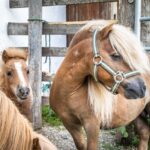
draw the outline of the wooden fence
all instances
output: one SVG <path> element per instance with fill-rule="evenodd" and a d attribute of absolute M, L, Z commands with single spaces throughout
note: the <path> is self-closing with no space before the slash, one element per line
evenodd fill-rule
<path fill-rule="evenodd" d="M 10 0 L 10 8 L 18 8 L 29 7 L 29 22 L 27 23 L 8 23 L 8 35 L 28 35 L 29 37 L 29 45 L 30 55 L 29 64 L 31 72 L 30 76 L 32 88 L 33 90 L 33 122 L 34 126 L 36 129 L 41 127 L 42 125 L 41 108 L 41 81 L 49 81 L 51 80 L 51 76 L 45 76 L 45 74 L 42 75 L 41 71 L 42 57 L 43 56 L 65 56 L 65 55 L 67 48 L 61 47 L 63 48 L 53 47 L 48 48 L 46 47 L 42 47 L 41 42 L 42 44 L 42 37 L 41 39 L 42 34 L 60 34 L 64 35 L 73 34 L 82 26 L 87 22 L 80 21 L 74 22 L 59 22 L 55 23 L 45 22 L 42 21 L 42 6 L 64 5 L 75 4 L 89 3 L 102 2 L 118 2 L 118 19 L 122 24 L 127 25 L 131 27 L 133 27 L 134 23 L 134 2 L 130 4 L 128 0 L 68 0 L 33 0 Z M 44 101 L 48 98 L 44 97 L 43 97 Z"/>

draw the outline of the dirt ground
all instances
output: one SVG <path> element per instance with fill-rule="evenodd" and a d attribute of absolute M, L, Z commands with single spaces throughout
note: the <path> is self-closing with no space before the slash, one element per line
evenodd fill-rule
<path fill-rule="evenodd" d="M 71 136 L 67 130 L 62 126 L 57 127 L 53 127 L 46 125 L 44 125 L 41 130 L 38 131 L 43 134 L 45 136 L 53 143 L 57 146 L 58 150 L 76 150 L 74 143 Z M 118 146 L 114 140 L 114 134 L 112 134 L 112 131 L 108 130 L 101 130 L 99 137 L 99 150 L 136 150 L 135 148 L 129 147 Z"/>

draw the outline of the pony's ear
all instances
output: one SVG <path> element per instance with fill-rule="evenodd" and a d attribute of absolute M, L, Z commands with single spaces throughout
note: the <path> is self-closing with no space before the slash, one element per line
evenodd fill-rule
<path fill-rule="evenodd" d="M 8 55 L 6 50 L 4 50 L 2 54 L 2 59 L 4 62 L 5 63 L 10 59 Z"/>
<path fill-rule="evenodd" d="M 33 143 L 32 150 L 41 150 L 41 148 L 39 142 L 39 137 L 38 139 L 37 137 L 33 139 Z"/>
<path fill-rule="evenodd" d="M 111 31 L 112 31 L 112 26 L 118 22 L 119 21 L 114 20 L 112 21 L 110 21 L 110 23 L 100 31 L 100 40 L 106 39 Z"/>

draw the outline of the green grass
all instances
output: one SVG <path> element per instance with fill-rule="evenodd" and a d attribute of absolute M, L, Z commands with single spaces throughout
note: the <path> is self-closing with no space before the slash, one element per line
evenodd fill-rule
<path fill-rule="evenodd" d="M 54 111 L 52 109 L 51 110 L 49 106 L 43 106 L 42 109 L 42 114 L 43 122 L 48 124 L 52 126 L 57 126 L 62 125 L 62 123 Z"/>

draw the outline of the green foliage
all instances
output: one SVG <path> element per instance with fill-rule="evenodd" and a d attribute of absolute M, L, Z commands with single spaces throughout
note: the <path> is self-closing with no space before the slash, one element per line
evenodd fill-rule
<path fill-rule="evenodd" d="M 132 140 L 131 144 L 135 146 L 137 146 L 139 143 L 139 139 L 137 135 L 136 134 L 133 138 L 132 136 Z"/>
<path fill-rule="evenodd" d="M 126 127 L 125 126 L 118 128 L 118 130 L 121 134 L 122 137 L 121 138 L 120 142 L 118 144 L 126 146 L 128 145 L 129 146 L 137 146 L 139 143 L 139 138 L 137 134 L 135 132 L 134 126 L 135 125 L 131 124 Z"/>
<path fill-rule="evenodd" d="M 116 136 L 116 129 L 111 129 L 110 132 L 110 134 L 114 136 L 115 134 Z"/>
<path fill-rule="evenodd" d="M 125 148 L 122 146 L 120 146 L 109 143 L 106 143 L 102 145 L 102 148 L 106 150 L 123 150 Z M 129 147 L 128 149 L 130 149 Z"/>
<path fill-rule="evenodd" d="M 114 150 L 114 146 L 113 146 L 110 144 L 104 144 L 102 147 L 106 150 Z"/>
<path fill-rule="evenodd" d="M 52 126 L 57 126 L 62 125 L 62 123 L 54 111 L 52 109 L 51 110 L 49 106 L 43 106 L 42 109 L 42 117 L 44 122 L 47 123 Z"/>
<path fill-rule="evenodd" d="M 128 131 L 127 133 L 126 128 L 127 127 L 123 126 L 119 128 L 118 129 L 120 133 L 121 133 L 122 137 L 127 138 L 128 136 Z"/>

